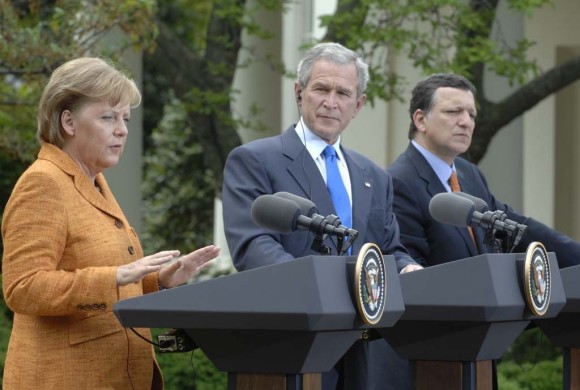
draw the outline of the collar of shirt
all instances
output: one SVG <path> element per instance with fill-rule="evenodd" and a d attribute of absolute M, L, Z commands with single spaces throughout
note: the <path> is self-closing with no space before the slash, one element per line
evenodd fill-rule
<path fill-rule="evenodd" d="M 449 178 L 451 174 L 455 170 L 455 165 L 450 166 L 444 161 L 440 158 L 416 142 L 417 141 L 412 140 L 411 142 L 416 149 L 424 156 L 428 163 L 432 168 L 441 182 L 448 192 L 451 192 L 451 189 L 448 183 Z"/>
<path fill-rule="evenodd" d="M 305 125 L 303 120 L 301 117 L 294 129 L 300 139 L 315 162 L 326 184 L 326 167 L 322 152 L 328 144 Z M 352 193 L 350 177 L 348 167 L 346 163 L 345 158 L 340 147 L 341 137 L 332 145 L 336 151 L 339 159 L 338 164 L 340 173 L 352 203 Z"/>

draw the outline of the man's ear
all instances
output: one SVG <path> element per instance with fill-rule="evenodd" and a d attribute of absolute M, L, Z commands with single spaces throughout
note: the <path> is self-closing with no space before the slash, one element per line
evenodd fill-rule
<path fill-rule="evenodd" d="M 353 114 L 352 118 L 354 119 L 355 117 L 363 106 L 366 100 L 366 94 L 362 94 L 357 100 L 354 113 Z"/>
<path fill-rule="evenodd" d="M 302 89 L 298 82 L 299 81 L 295 81 L 294 88 L 296 100 L 297 104 L 300 105 L 301 103 L 302 98 L 301 93 L 302 95 Z"/>
<path fill-rule="evenodd" d="M 73 136 L 75 132 L 74 125 L 74 119 L 70 110 L 65 110 L 61 113 L 60 120 L 61 126 L 68 135 Z"/>
<path fill-rule="evenodd" d="M 426 116 L 423 110 L 419 109 L 417 109 L 413 114 L 412 119 L 414 124 L 418 131 L 423 132 L 425 131 L 425 124 Z"/>

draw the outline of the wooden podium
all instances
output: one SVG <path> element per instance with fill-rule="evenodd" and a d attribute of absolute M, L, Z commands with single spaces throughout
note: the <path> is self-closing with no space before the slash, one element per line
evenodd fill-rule
<path fill-rule="evenodd" d="M 527 308 L 523 290 L 523 264 L 526 254 L 487 254 L 430 267 L 418 272 L 407 273 L 400 276 L 405 306 L 405 312 L 399 321 L 392 327 L 377 330 L 401 356 L 411 360 L 414 371 L 414 387 L 418 390 L 492 390 L 492 360 L 499 359 L 534 317 Z M 565 297 L 555 256 L 552 252 L 548 257 L 552 272 L 551 303 L 543 318 L 555 317 L 565 304 Z"/>
<path fill-rule="evenodd" d="M 124 327 L 170 328 L 183 329 L 220 371 L 228 372 L 228 389 L 320 389 L 320 373 L 329 371 L 356 341 L 370 328 L 387 328 L 396 323 L 404 311 L 404 306 L 400 283 L 393 256 L 385 256 L 386 284 L 386 301 L 384 313 L 376 325 L 365 325 L 357 311 L 352 290 L 354 257 L 324 256 L 311 256 L 146 295 L 118 302 L 112 310 Z"/>
<path fill-rule="evenodd" d="M 557 317 L 548 319 L 539 319 L 534 321 L 537 326 L 544 332 L 554 345 L 562 347 L 564 355 L 563 386 L 564 390 L 580 390 L 580 282 L 580 265 L 566 268 L 560 270 L 562 282 L 564 287 L 566 299 L 566 303 Z"/>

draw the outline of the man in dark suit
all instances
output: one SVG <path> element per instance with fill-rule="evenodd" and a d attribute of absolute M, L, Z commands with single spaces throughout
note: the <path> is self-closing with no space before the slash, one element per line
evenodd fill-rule
<path fill-rule="evenodd" d="M 298 66 L 295 93 L 301 117 L 297 124 L 291 126 L 279 136 L 254 141 L 233 150 L 228 157 L 224 173 L 223 192 L 223 210 L 226 238 L 236 269 L 240 271 L 291 260 L 299 257 L 318 254 L 310 249 L 315 234 L 304 230 L 286 234 L 280 234 L 260 227 L 253 222 L 250 211 L 253 201 L 260 195 L 285 191 L 312 200 L 321 215 L 337 214 L 327 186 L 327 170 L 322 152 L 330 145 L 338 156 L 338 169 L 350 202 L 349 212 L 352 216 L 352 228 L 360 233 L 352 248 L 352 254 L 356 256 L 364 243 L 375 242 L 385 254 L 394 255 L 399 273 L 420 269 L 399 242 L 399 229 L 392 211 L 392 183 L 389 174 L 360 154 L 342 147 L 340 135 L 362 107 L 366 98 L 365 91 L 368 80 L 368 66 L 352 51 L 336 43 L 322 43 L 310 49 Z M 357 389 L 389 388 L 384 375 L 389 369 L 384 357 L 391 352 L 383 339 L 364 343 L 357 342 L 343 359 L 343 369 L 354 374 L 345 375 L 338 385 Z M 323 388 L 334 388 L 332 373 L 327 373 L 323 378 Z M 336 256 L 337 240 L 328 238 L 324 242 Z M 405 384 L 395 382 L 391 384 L 393 389 L 404 389 Z"/>
<path fill-rule="evenodd" d="M 394 186 L 394 209 L 401 231 L 401 240 L 413 258 L 425 267 L 496 251 L 493 247 L 484 244 L 484 229 L 473 228 L 475 243 L 466 227 L 461 228 L 441 223 L 433 219 L 429 211 L 429 203 L 434 195 L 451 190 L 449 179 L 453 171 L 456 172 L 462 192 L 481 198 L 488 204 L 491 211 L 499 210 L 507 214 L 507 218 L 527 226 L 527 230 L 514 252 L 525 252 L 527 245 L 534 241 L 542 242 L 548 251 L 556 252 L 560 269 L 580 262 L 580 245 L 570 238 L 529 217 L 521 215 L 508 205 L 503 203 L 492 194 L 484 176 L 477 166 L 458 156 L 469 148 L 475 126 L 476 110 L 475 97 L 476 89 L 469 81 L 461 76 L 452 74 L 435 74 L 418 83 L 413 89 L 409 111 L 411 118 L 409 134 L 410 144 L 388 169 L 393 178 Z"/>

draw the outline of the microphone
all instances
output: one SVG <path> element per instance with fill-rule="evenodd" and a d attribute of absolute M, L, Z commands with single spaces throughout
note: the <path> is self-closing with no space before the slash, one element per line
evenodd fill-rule
<path fill-rule="evenodd" d="M 275 196 L 287 199 L 295 202 L 299 206 L 301 210 L 301 214 L 310 217 L 315 213 L 317 213 L 317 208 L 315 204 L 311 200 L 301 197 L 289 192 L 278 192 L 273 195 Z"/>
<path fill-rule="evenodd" d="M 469 224 L 482 227 L 484 229 L 489 230 L 494 229 L 508 233 L 509 235 L 516 234 L 520 240 L 527 226 L 508 219 L 505 213 L 499 210 L 494 212 L 490 211 L 480 212 L 476 210 L 476 204 L 472 200 L 454 193 L 439 193 L 432 198 L 429 204 L 429 211 L 433 218 L 439 222 L 459 227 L 465 227 Z"/>
<path fill-rule="evenodd" d="M 281 233 L 290 233 L 300 228 L 305 229 L 321 234 L 335 235 L 339 237 L 352 236 L 356 237 L 358 234 L 357 230 L 347 228 L 343 226 L 334 226 L 328 222 L 326 218 L 313 212 L 310 217 L 303 215 L 300 207 L 295 201 L 278 196 L 266 194 L 260 196 L 254 200 L 251 209 L 252 218 L 257 225 Z"/>
<path fill-rule="evenodd" d="M 292 193 L 286 192 L 278 192 L 273 195 L 287 199 L 291 200 L 297 203 L 301 209 L 301 213 L 306 216 L 311 217 L 318 211 L 314 203 L 310 200 L 296 195 Z M 342 224 L 340 218 L 334 214 L 330 214 L 324 218 L 332 225 L 338 228 L 344 228 L 342 229 L 353 230 Z"/>
<path fill-rule="evenodd" d="M 447 224 L 458 227 L 466 227 L 471 222 L 471 218 L 475 212 L 475 203 L 467 198 L 455 195 L 452 193 L 438 193 L 430 200 L 429 207 L 429 212 L 434 219 L 441 223 Z"/>
<path fill-rule="evenodd" d="M 484 200 L 473 195 L 458 191 L 459 192 L 453 192 L 454 195 L 457 195 L 470 200 L 475 204 L 475 211 L 482 213 L 489 210 L 489 208 L 488 204 Z"/>
<path fill-rule="evenodd" d="M 262 195 L 255 199 L 251 207 L 251 213 L 253 221 L 259 226 L 281 233 L 289 233 L 297 230 L 297 220 L 301 213 L 300 208 L 296 203 L 289 200 L 269 195 Z"/>

